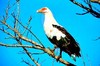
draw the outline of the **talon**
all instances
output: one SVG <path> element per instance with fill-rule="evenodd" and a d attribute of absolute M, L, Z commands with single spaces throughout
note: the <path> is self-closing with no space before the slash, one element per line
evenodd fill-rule
<path fill-rule="evenodd" d="M 56 60 L 57 60 L 58 63 L 59 60 L 62 56 L 62 50 L 60 50 L 60 55 L 58 56 Z"/>
<path fill-rule="evenodd" d="M 48 47 L 51 52 L 54 53 L 54 52 L 57 47 L 58 46 L 54 46 L 54 47 L 55 48 L 51 49 Z"/>
<path fill-rule="evenodd" d="M 61 57 L 62 56 L 58 56 L 56 60 L 58 62 Z"/>

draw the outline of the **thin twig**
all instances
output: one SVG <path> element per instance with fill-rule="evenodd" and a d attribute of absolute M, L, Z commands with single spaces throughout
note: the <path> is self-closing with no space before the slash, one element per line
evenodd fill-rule
<path fill-rule="evenodd" d="M 13 44 L 15 45 L 9 44 L 5 44 L 1 42 L 0 41 L 0 46 L 11 47 L 21 47 L 30 48 L 34 48 L 34 46 L 27 45 L 23 45 L 15 44 L 17 45 Z"/>
<path fill-rule="evenodd" d="M 88 12 L 88 11 L 84 13 L 75 13 L 78 15 L 84 15 L 90 12 Z"/>
<path fill-rule="evenodd" d="M 33 43 L 34 45 L 39 46 L 40 45 L 38 45 L 34 42 L 24 37 L 22 37 L 22 35 L 15 29 L 14 29 L 9 25 L 5 22 L 4 21 L 0 21 L 0 22 L 6 26 L 7 27 L 18 35 L 18 37 L 26 41 L 29 41 Z M 30 54 L 26 48 L 24 47 L 22 47 L 26 53 L 34 63 L 38 66 L 40 66 L 34 59 Z M 21 46 L 22 44 L 18 38 L 12 36 Z M 4 32 L 10 35 L 9 32 L 7 33 L 8 32 Z M 4 30 L 3 29 L 3 31 L 4 31 Z M 27 39 L 28 40 L 26 40 L 26 39 Z M 35 43 L 36 44 L 34 44 L 34 43 Z"/>
<path fill-rule="evenodd" d="M 28 28 L 32 19 L 31 15 L 30 17 L 27 24 L 26 28 Z M 22 34 L 23 35 L 26 31 L 28 29 L 25 29 Z"/>
<path fill-rule="evenodd" d="M 24 60 L 21 61 L 25 63 L 29 66 L 35 66 L 33 65 L 32 65 L 28 62 Z"/>
<path fill-rule="evenodd" d="M 35 54 L 33 55 L 38 55 L 45 54 L 45 52 L 38 52 L 34 53 L 36 52 L 32 53 L 34 52 L 28 52 L 32 55 Z M 26 48 L 34 48 L 34 46 L 26 45 L 23 46 Z M 25 54 L 25 52 L 21 51 L 17 54 Z M 26 46 L 30 46 L 31 47 L 26 47 Z"/>
<path fill-rule="evenodd" d="M 33 32 L 22 24 L 13 14 L 11 15 L 19 22 L 21 26 L 28 30 L 39 42 L 43 47 L 44 47 L 44 46 L 40 40 L 38 38 Z"/>
<path fill-rule="evenodd" d="M 14 36 L 9 32 L 1 28 L 0 29 L 0 30 L 13 38 L 15 38 L 15 36 Z"/>
<path fill-rule="evenodd" d="M 88 3 L 89 7 L 84 6 L 83 4 L 79 3 L 74 0 L 70 0 L 71 2 L 84 9 L 97 18 L 100 18 L 100 13 L 99 13 L 92 9 L 91 5 L 89 4 Z"/>
<path fill-rule="evenodd" d="M 36 65 L 36 66 L 40 66 L 40 65 L 32 56 L 29 52 L 25 47 L 22 47 L 26 53 L 30 58 Z M 16 41 L 21 45 L 23 44 L 19 41 Z"/>

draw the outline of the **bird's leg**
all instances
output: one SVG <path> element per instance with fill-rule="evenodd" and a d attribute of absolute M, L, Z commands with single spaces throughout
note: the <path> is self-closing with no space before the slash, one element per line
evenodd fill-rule
<path fill-rule="evenodd" d="M 60 48 L 60 54 L 56 60 L 57 60 L 58 63 L 59 60 L 62 56 L 62 50 Z"/>
<path fill-rule="evenodd" d="M 52 51 L 54 52 L 57 47 L 55 44 L 54 47 Z"/>
<path fill-rule="evenodd" d="M 50 49 L 48 46 L 48 48 L 54 55 L 54 52 L 57 47 L 55 44 L 53 49 Z"/>
<path fill-rule="evenodd" d="M 53 49 L 50 49 L 50 50 L 53 54 L 54 52 L 57 47 L 55 44 Z"/>

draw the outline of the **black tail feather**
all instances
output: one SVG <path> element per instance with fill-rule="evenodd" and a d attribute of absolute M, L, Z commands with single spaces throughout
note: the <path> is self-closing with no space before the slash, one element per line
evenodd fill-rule
<path fill-rule="evenodd" d="M 66 65 L 69 66 L 77 66 L 71 63 Z"/>

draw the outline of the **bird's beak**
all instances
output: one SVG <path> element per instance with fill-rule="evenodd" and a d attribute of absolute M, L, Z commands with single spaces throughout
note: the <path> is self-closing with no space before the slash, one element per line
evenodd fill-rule
<path fill-rule="evenodd" d="M 39 13 L 42 13 L 41 10 L 42 9 L 36 11 Z"/>

